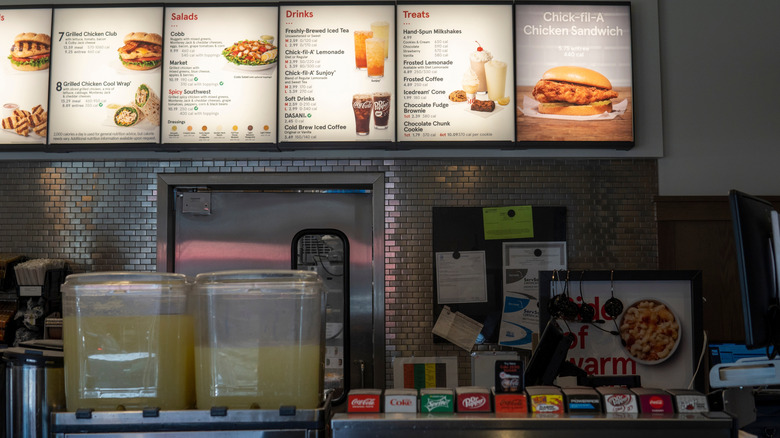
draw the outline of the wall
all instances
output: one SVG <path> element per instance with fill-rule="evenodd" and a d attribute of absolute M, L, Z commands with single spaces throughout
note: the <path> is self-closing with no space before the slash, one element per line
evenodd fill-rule
<path fill-rule="evenodd" d="M 657 265 L 657 241 L 653 199 L 657 191 L 656 160 L 614 160 L 538 159 L 516 160 L 457 159 L 445 160 L 288 160 L 64 161 L 0 161 L 0 253 L 18 253 L 35 258 L 64 258 L 71 262 L 75 271 L 156 270 L 157 173 L 256 172 L 382 172 L 386 175 L 385 240 L 385 261 L 387 381 L 392 382 L 392 356 L 459 355 L 461 383 L 470 383 L 469 358 L 465 351 L 448 344 L 432 344 L 433 289 L 431 208 L 435 206 L 485 206 L 508 205 L 566 206 L 568 218 L 567 226 L 569 267 L 573 269 L 655 269 Z"/>
<path fill-rule="evenodd" d="M 664 157 L 659 160 L 659 195 L 726 195 L 729 189 L 735 188 L 758 195 L 777 195 L 780 191 L 778 164 L 780 160 L 780 131 L 778 125 L 780 90 L 776 85 L 780 63 L 780 33 L 777 28 L 777 19 L 780 15 L 780 1 L 750 0 L 737 2 L 730 0 L 659 0 L 663 95 Z"/>

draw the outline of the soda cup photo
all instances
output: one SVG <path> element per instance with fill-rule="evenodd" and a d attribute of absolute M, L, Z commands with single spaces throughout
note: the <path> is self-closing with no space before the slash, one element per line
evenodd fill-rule
<path fill-rule="evenodd" d="M 389 92 L 375 92 L 373 95 L 373 106 L 374 124 L 375 128 L 380 130 L 387 129 L 390 110 L 390 100 L 391 96 Z"/>
<path fill-rule="evenodd" d="M 354 94 L 352 100 L 352 105 L 355 117 L 356 129 L 356 134 L 360 136 L 364 136 L 369 134 L 372 111 L 374 105 L 372 95 L 368 94 Z"/>

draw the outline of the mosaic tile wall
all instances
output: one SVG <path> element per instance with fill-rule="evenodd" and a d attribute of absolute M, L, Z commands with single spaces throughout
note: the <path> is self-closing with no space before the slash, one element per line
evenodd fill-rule
<path fill-rule="evenodd" d="M 658 190 L 656 160 L 534 159 L 313 160 L 102 161 L 42 161 L 0 162 L 0 253 L 18 253 L 33 258 L 66 258 L 77 272 L 100 270 L 156 270 L 156 174 L 163 173 L 251 172 L 383 172 L 386 176 L 385 198 L 386 262 L 385 300 L 387 385 L 392 385 L 392 356 L 459 356 L 459 384 L 470 384 L 470 361 L 468 353 L 450 344 L 434 344 L 430 333 L 433 323 L 433 288 L 431 207 L 474 207 L 504 205 L 565 206 L 567 210 L 568 262 L 571 269 L 657 269 L 657 232 L 653 199 Z"/>

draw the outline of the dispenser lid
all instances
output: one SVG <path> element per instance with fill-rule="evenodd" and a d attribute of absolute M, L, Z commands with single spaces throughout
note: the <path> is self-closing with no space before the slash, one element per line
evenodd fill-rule
<path fill-rule="evenodd" d="M 197 274 L 194 287 L 198 290 L 206 290 L 213 292 L 220 290 L 234 292 L 238 289 L 242 289 L 248 292 L 264 291 L 268 292 L 281 293 L 285 291 L 316 294 L 320 292 L 322 281 L 320 277 L 316 272 L 299 270 L 232 270 Z"/>
<path fill-rule="evenodd" d="M 108 292 L 118 293 L 152 291 L 184 289 L 187 283 L 187 278 L 184 274 L 149 272 L 118 271 L 116 272 L 99 272 L 75 274 L 68 275 L 62 287 L 63 293 L 73 291 L 79 294 L 89 294 L 93 293 L 104 294 Z"/>

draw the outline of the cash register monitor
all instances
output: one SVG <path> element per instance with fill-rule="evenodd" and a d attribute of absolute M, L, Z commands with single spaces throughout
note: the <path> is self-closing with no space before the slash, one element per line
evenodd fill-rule
<path fill-rule="evenodd" d="M 568 351 L 574 340 L 570 334 L 565 334 L 554 318 L 550 318 L 539 339 L 539 342 L 530 359 L 526 367 L 525 376 L 525 385 L 529 386 L 542 385 L 552 385 L 554 381 L 559 375 L 564 375 L 563 371 L 569 371 L 569 365 L 574 365 L 566 360 Z"/>
<path fill-rule="evenodd" d="M 739 281 L 743 311 L 745 334 L 745 345 L 750 349 L 765 349 L 766 356 L 762 358 L 743 358 L 732 364 L 717 364 L 709 371 L 710 386 L 714 388 L 733 387 L 767 386 L 780 384 L 780 359 L 777 355 L 780 344 L 780 299 L 778 293 L 780 289 L 780 258 L 778 254 L 780 247 L 780 222 L 777 212 L 769 202 L 732 189 L 728 195 L 735 239 Z"/>
<path fill-rule="evenodd" d="M 780 233 L 778 229 L 777 213 L 771 204 L 764 200 L 732 189 L 729 194 L 729 200 L 736 246 L 736 254 L 743 311 L 745 334 L 745 345 L 751 349 L 765 348 L 770 359 L 775 358 L 780 340 L 780 311 L 778 293 L 778 250 L 780 250 Z"/>

